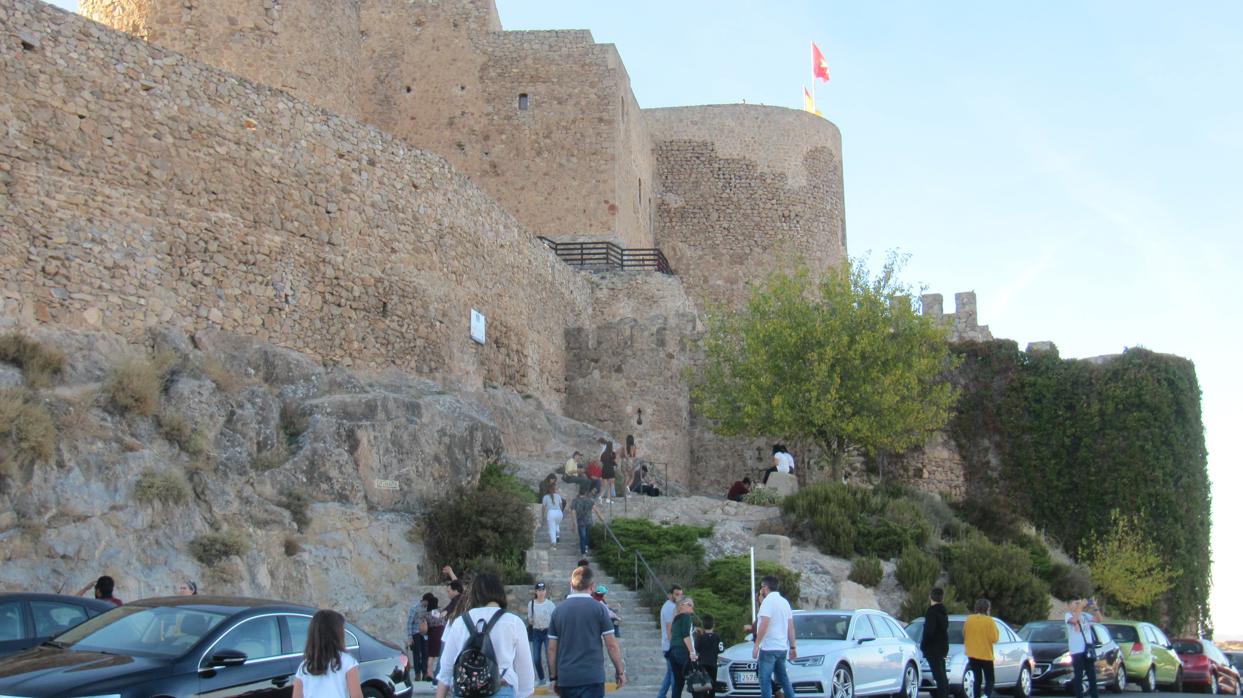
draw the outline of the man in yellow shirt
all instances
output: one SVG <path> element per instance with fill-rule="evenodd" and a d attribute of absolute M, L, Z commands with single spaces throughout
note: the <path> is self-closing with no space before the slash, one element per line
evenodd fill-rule
<path fill-rule="evenodd" d="M 975 698 L 992 698 L 994 683 L 994 645 L 999 639 L 999 632 L 996 622 L 989 614 L 991 604 L 987 599 L 981 598 L 976 601 L 974 607 L 975 614 L 969 615 L 963 626 L 965 652 L 968 658 L 967 669 L 970 673 L 973 684 Z M 983 678 L 983 691 L 981 691 L 981 674 Z"/>

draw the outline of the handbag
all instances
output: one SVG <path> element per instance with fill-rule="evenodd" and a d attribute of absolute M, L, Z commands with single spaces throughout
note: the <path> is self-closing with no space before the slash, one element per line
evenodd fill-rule
<path fill-rule="evenodd" d="M 712 691 L 714 687 L 714 681 L 702 667 L 696 665 L 690 672 L 687 677 L 686 682 L 687 689 L 693 693 L 706 693 Z"/>
<path fill-rule="evenodd" d="M 1087 660 L 1094 662 L 1097 658 L 1095 643 L 1094 641 L 1088 638 L 1088 635 L 1084 629 L 1081 621 L 1080 628 L 1080 633 L 1084 640 L 1085 646 L 1085 650 L 1084 655 Z"/>

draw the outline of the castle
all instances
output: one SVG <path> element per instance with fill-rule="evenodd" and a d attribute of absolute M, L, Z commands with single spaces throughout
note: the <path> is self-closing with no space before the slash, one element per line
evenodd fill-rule
<path fill-rule="evenodd" d="M 538 399 L 555 412 L 639 439 L 648 458 L 667 462 L 674 481 L 715 484 L 754 460 L 755 442 L 714 436 L 690 408 L 686 369 L 695 362 L 702 315 L 712 303 L 740 303 L 749 282 L 798 257 L 815 271 L 843 263 L 846 253 L 840 132 L 831 122 L 801 111 L 748 104 L 639 109 L 617 50 L 582 31 L 504 31 L 493 0 L 81 0 L 84 19 L 31 0 L 0 0 L 0 262 L 5 268 L 2 313 L 9 323 L 101 327 L 135 339 L 152 323 L 243 332 L 347 366 L 401 368 L 467 391 L 494 384 Z M 663 251 L 676 275 L 647 272 L 584 274 L 566 265 L 539 238 L 555 242 L 593 241 Z M 959 295 L 957 315 L 946 317 L 960 337 L 986 336 L 975 320 L 974 295 Z M 487 318 L 484 342 L 470 338 L 472 310 Z M 940 316 L 940 296 L 923 299 Z"/>

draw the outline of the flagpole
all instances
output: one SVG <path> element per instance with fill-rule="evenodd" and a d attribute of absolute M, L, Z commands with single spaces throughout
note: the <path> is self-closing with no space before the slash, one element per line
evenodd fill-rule
<path fill-rule="evenodd" d="M 811 90 L 812 96 L 813 115 L 816 109 L 815 86 L 816 81 L 814 55 L 814 41 L 810 41 L 809 44 L 810 57 L 812 58 L 813 70 L 813 74 L 811 82 L 812 86 Z"/>

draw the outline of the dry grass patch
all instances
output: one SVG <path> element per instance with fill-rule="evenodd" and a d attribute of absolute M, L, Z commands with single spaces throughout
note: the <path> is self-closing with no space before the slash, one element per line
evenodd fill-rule
<path fill-rule="evenodd" d="M 112 369 L 103 386 L 103 393 L 111 404 L 121 411 L 146 416 L 154 414 L 158 406 L 166 372 L 150 357 L 133 357 L 125 360 Z"/>
<path fill-rule="evenodd" d="M 183 415 L 175 414 L 161 414 L 157 418 L 161 433 L 168 441 L 178 446 L 182 451 L 191 456 L 200 456 L 206 453 L 206 438 L 201 429 L 195 428 Z"/>
<path fill-rule="evenodd" d="M 8 333 L 0 337 L 0 361 L 11 363 L 17 366 L 22 370 L 28 384 L 33 388 L 42 388 L 52 384 L 63 375 L 66 363 L 66 355 L 60 350 L 33 340 L 20 333 Z"/>
<path fill-rule="evenodd" d="M 135 496 L 141 502 L 152 504 L 157 502 L 175 504 L 182 504 L 188 501 L 193 494 L 189 483 L 185 476 L 179 472 L 147 470 L 140 474 L 135 487 Z"/>
<path fill-rule="evenodd" d="M 257 472 L 265 472 L 281 466 L 289 459 L 289 452 L 284 442 L 278 441 L 276 445 L 266 451 L 258 452 L 251 462 L 251 468 Z"/>
<path fill-rule="evenodd" d="M 202 361 L 201 370 L 203 375 L 213 382 L 222 393 L 233 394 L 250 385 L 258 384 L 258 381 L 239 372 L 231 370 L 222 362 L 214 358 L 207 358 Z"/>
<path fill-rule="evenodd" d="M 250 541 L 240 532 L 231 530 L 222 532 L 215 532 L 204 534 L 189 542 L 189 551 L 194 558 L 207 567 L 213 567 L 219 563 L 231 557 L 244 555 L 250 548 Z"/>
<path fill-rule="evenodd" d="M 52 416 L 44 406 L 35 400 L 28 391 L 8 389 L 0 392 L 0 474 L 14 477 L 23 469 L 39 462 L 51 459 L 55 452 L 57 432 Z"/>

